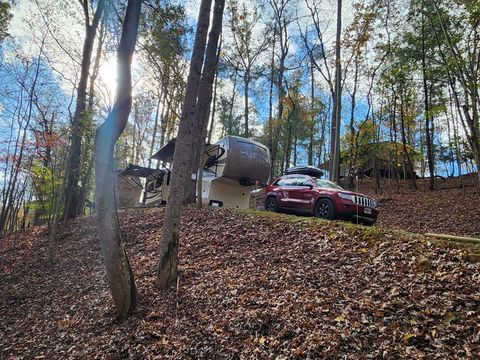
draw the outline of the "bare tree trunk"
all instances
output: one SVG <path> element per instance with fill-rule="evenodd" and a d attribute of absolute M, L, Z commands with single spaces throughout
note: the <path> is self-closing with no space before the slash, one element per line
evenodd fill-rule
<path fill-rule="evenodd" d="M 235 102 L 236 92 L 237 76 L 237 72 L 238 71 L 234 70 L 234 77 L 232 87 L 232 94 L 230 102 L 229 116 L 228 123 L 229 121 L 228 131 L 227 135 L 230 135 L 232 133 L 233 121 L 233 113 Z"/>
<path fill-rule="evenodd" d="M 395 181 L 397 192 L 398 194 L 400 190 L 399 176 L 400 177 L 398 169 L 399 160 L 398 157 L 398 149 L 397 142 L 398 140 L 396 120 L 397 112 L 397 96 L 394 90 L 392 84 L 392 90 L 393 104 L 392 108 L 391 117 L 390 136 L 391 142 L 393 141 L 394 145 L 394 165 L 393 170 L 395 174 Z"/>
<path fill-rule="evenodd" d="M 197 103 L 195 112 L 193 138 L 190 167 L 192 175 L 197 174 L 199 169 L 201 176 L 204 164 L 200 164 L 204 150 L 205 141 L 211 102 L 212 98 L 212 90 L 217 62 L 217 48 L 222 26 L 223 13 L 225 0 L 215 0 L 214 15 L 206 49 L 206 55 L 199 87 Z M 193 179 L 187 183 L 186 195 L 184 203 L 195 203 L 197 189 L 199 186 L 201 191 L 201 180 Z M 201 192 L 198 198 L 201 199 Z"/>
<path fill-rule="evenodd" d="M 85 31 L 86 31 L 82 55 L 81 72 L 77 92 L 76 107 L 72 121 L 71 140 L 66 171 L 66 199 L 64 213 L 64 219 L 67 220 L 73 218 L 77 215 L 79 196 L 80 165 L 82 133 L 82 119 L 85 115 L 87 103 L 86 101 L 87 95 L 87 85 L 95 36 L 97 28 L 105 6 L 105 0 L 99 0 L 91 25 L 89 17 L 89 5 L 87 0 L 82 0 L 85 18 Z"/>
<path fill-rule="evenodd" d="M 402 91 L 400 101 L 400 112 L 401 124 L 402 140 L 404 155 L 404 159 L 406 160 L 408 167 L 411 172 L 412 179 L 412 184 L 415 189 L 418 189 L 415 178 L 415 173 L 412 160 L 409 152 L 407 148 L 407 143 L 405 127 L 404 109 L 403 98 L 403 89 Z M 407 174 L 405 168 L 404 169 L 404 176 L 405 180 L 407 178 Z"/>
<path fill-rule="evenodd" d="M 313 58 L 313 54 L 314 53 L 310 52 L 310 58 L 311 62 L 310 66 L 311 86 L 311 110 L 310 108 L 311 113 L 311 117 L 310 121 L 311 121 L 309 132 L 308 155 L 308 165 L 313 165 L 313 150 L 315 131 L 315 90 L 314 67 Z"/>
<path fill-rule="evenodd" d="M 249 137 L 249 100 L 248 96 L 249 92 L 250 72 L 250 70 L 246 69 L 244 76 L 244 106 L 245 134 L 244 136 L 247 138 Z"/>
<path fill-rule="evenodd" d="M 225 0 L 216 0 L 215 2 L 212 26 L 210 31 L 206 53 L 206 58 L 203 72 L 199 90 L 199 96 L 197 110 L 194 123 L 198 126 L 197 130 L 199 150 L 193 159 L 193 170 L 199 174 L 196 191 L 198 195 L 197 202 L 197 207 L 201 209 L 202 202 L 203 159 L 202 160 L 205 144 L 205 140 L 207 133 L 209 115 L 212 98 L 212 88 L 220 53 L 216 51 L 222 28 L 223 13 L 225 4 Z"/>
<path fill-rule="evenodd" d="M 291 152 L 292 132 L 292 126 L 289 118 L 288 125 L 287 140 L 285 154 L 285 161 L 284 168 L 285 172 L 290 166 L 291 158 Z"/>
<path fill-rule="evenodd" d="M 193 140 L 194 120 L 201 73 L 205 50 L 207 34 L 210 21 L 211 0 L 201 0 L 195 40 L 193 49 L 183 107 L 177 135 L 173 163 L 171 183 L 165 214 L 159 261 L 157 269 L 157 285 L 161 288 L 166 289 L 177 281 L 180 220 L 186 183 L 190 175 L 190 159 L 191 145 Z"/>
<path fill-rule="evenodd" d="M 269 99 L 269 108 L 268 131 L 268 146 L 271 156 L 271 179 L 273 179 L 275 165 L 274 162 L 275 159 L 273 155 L 273 98 L 274 76 L 275 54 L 275 32 L 273 36 L 272 47 L 272 51 L 270 75 Z"/>
<path fill-rule="evenodd" d="M 211 116 L 211 120 L 208 132 L 208 137 L 206 142 L 211 143 L 212 139 L 212 135 L 214 126 L 214 122 L 216 110 L 217 95 L 218 73 L 218 68 L 216 68 L 215 73 L 215 77 L 213 95 L 213 100 Z M 218 65 L 218 63 L 222 46 L 222 38 L 220 38 L 220 42 L 217 50 L 216 61 Z"/>
<path fill-rule="evenodd" d="M 353 88 L 351 96 L 351 101 L 350 122 L 349 126 L 350 132 L 350 149 L 349 170 L 347 184 L 348 182 L 348 187 L 352 188 L 354 184 L 354 175 L 352 170 L 354 166 L 358 164 L 357 157 L 357 146 L 355 139 L 356 139 L 355 120 L 356 98 L 357 87 L 358 83 L 359 69 L 359 54 L 357 53 L 355 57 L 355 62 L 354 81 Z"/>
<path fill-rule="evenodd" d="M 332 129 L 333 141 L 332 147 L 333 153 L 331 157 L 331 169 L 330 180 L 338 183 L 340 176 L 340 147 L 341 105 L 341 22 L 342 0 L 337 0 L 337 17 L 336 50 L 336 56 L 335 61 L 336 65 L 335 80 L 334 118 L 332 124 Z"/>
<path fill-rule="evenodd" d="M 121 239 L 116 203 L 114 175 L 114 168 L 113 153 L 115 144 L 126 126 L 131 109 L 132 104 L 131 87 L 131 63 L 136 43 L 142 0 L 129 0 L 124 20 L 120 42 L 117 55 L 117 89 L 116 100 L 111 112 L 103 124 L 97 129 L 95 141 L 96 200 L 97 208 L 97 225 L 105 264 L 108 283 L 118 315 L 119 320 L 123 321 L 135 310 L 138 296 L 133 273 Z"/>
<path fill-rule="evenodd" d="M 422 13 L 422 69 L 423 85 L 424 95 L 425 117 L 425 136 L 427 152 L 427 156 L 428 164 L 430 175 L 429 190 L 434 190 L 435 185 L 434 182 L 434 163 L 433 158 L 432 143 L 430 127 L 430 111 L 428 91 L 427 83 L 426 64 L 425 32 L 424 19 L 423 10 Z"/>

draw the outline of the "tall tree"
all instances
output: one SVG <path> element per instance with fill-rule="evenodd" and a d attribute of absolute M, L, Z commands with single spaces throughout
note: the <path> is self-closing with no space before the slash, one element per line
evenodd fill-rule
<path fill-rule="evenodd" d="M 214 7 L 214 11 L 211 29 L 209 34 L 201 80 L 199 85 L 199 89 L 194 120 L 194 137 L 192 145 L 191 158 L 191 174 L 198 174 L 196 181 L 192 181 L 191 186 L 187 191 L 186 196 L 191 203 L 195 202 L 195 194 L 198 193 L 198 203 L 201 207 L 201 189 L 203 173 L 203 164 L 202 162 L 204 150 L 211 104 L 212 100 L 213 84 L 218 60 L 217 49 L 222 27 L 223 15 L 225 0 L 216 0 Z"/>
<path fill-rule="evenodd" d="M 85 36 L 83 45 L 81 67 L 79 80 L 77 88 L 77 95 L 75 111 L 72 119 L 71 128 L 71 141 L 67 163 L 66 176 L 65 203 L 64 216 L 65 220 L 73 218 L 78 215 L 80 196 L 79 182 L 80 178 L 82 133 L 83 127 L 83 120 L 86 115 L 87 105 L 87 86 L 96 31 L 101 19 L 105 5 L 105 0 L 99 0 L 92 20 L 90 17 L 90 6 L 88 0 L 81 0 L 85 21 Z"/>
<path fill-rule="evenodd" d="M 228 24 L 233 45 L 225 47 L 224 59 L 243 78 L 244 92 L 244 136 L 248 138 L 250 134 L 249 125 L 249 101 L 251 81 L 255 75 L 255 68 L 261 55 L 264 53 L 270 40 L 268 36 L 260 36 L 254 32 L 259 25 L 262 12 L 260 5 L 243 3 L 240 5 L 237 0 L 230 0 L 227 5 L 228 15 Z"/>
<path fill-rule="evenodd" d="M 340 42 L 342 23 L 342 0 L 337 0 L 337 25 L 336 34 L 335 57 L 335 95 L 333 105 L 334 116 L 332 120 L 331 133 L 330 180 L 334 182 L 339 182 L 340 176 L 340 138 L 341 116 L 341 95 L 342 91 L 341 86 L 341 40 Z"/>
<path fill-rule="evenodd" d="M 274 44 L 277 48 L 275 52 L 278 59 L 275 69 L 275 83 L 277 90 L 277 119 L 281 118 L 284 112 L 284 99 L 286 95 L 285 76 L 287 69 L 287 58 L 289 54 L 291 36 L 290 38 L 289 26 L 294 20 L 291 10 L 293 5 L 295 5 L 294 0 L 267 0 L 272 10 L 272 26 L 275 39 Z M 272 138 L 270 152 L 272 160 L 272 174 L 277 163 L 278 142 L 280 135 L 280 128 L 277 126 L 272 126 L 270 134 Z M 282 171 L 282 165 L 278 170 Z M 274 125 L 278 122 L 274 122 Z"/>
<path fill-rule="evenodd" d="M 424 11 L 423 2 L 422 0 L 421 19 L 421 27 L 422 31 L 421 34 L 422 38 L 421 45 L 421 56 L 422 80 L 424 95 L 425 119 L 425 133 L 427 152 L 428 165 L 430 174 L 429 190 L 434 190 L 434 180 L 435 176 L 434 171 L 433 146 L 433 142 L 432 135 L 433 131 L 431 130 L 433 126 L 430 111 L 430 100 L 428 88 L 427 83 L 427 67 L 426 62 L 427 58 L 425 22 L 425 18 Z"/>
<path fill-rule="evenodd" d="M 194 133 L 194 120 L 199 87 L 206 44 L 207 35 L 210 19 L 211 0 L 201 0 L 196 33 L 185 94 L 174 154 L 170 189 L 166 207 L 162 237 L 160 248 L 160 256 L 157 271 L 157 285 L 161 288 L 167 288 L 177 281 L 178 256 L 180 221 L 185 190 L 188 178 L 191 176 L 190 165 L 191 158 L 190 154 Z"/>
<path fill-rule="evenodd" d="M 117 55 L 117 84 L 116 99 L 112 110 L 103 124 L 96 130 L 95 145 L 96 201 L 97 209 L 97 226 L 107 275 L 107 279 L 119 319 L 123 321 L 135 310 L 137 302 L 137 291 L 133 273 L 127 255 L 123 246 L 121 236 L 116 205 L 115 184 L 112 180 L 115 176 L 113 154 L 115 144 L 126 126 L 132 105 L 132 95 L 131 64 L 136 42 L 142 0 L 129 0 L 128 2 Z"/>

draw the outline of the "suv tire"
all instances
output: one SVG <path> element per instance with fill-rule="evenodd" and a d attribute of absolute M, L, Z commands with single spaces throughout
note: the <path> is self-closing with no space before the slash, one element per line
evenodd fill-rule
<path fill-rule="evenodd" d="M 331 200 L 330 199 L 322 198 L 317 201 L 314 208 L 313 214 L 315 217 L 327 219 L 332 220 L 335 218 L 335 213 L 334 206 Z"/>
<path fill-rule="evenodd" d="M 278 210 L 278 204 L 276 198 L 272 196 L 271 196 L 266 199 L 264 207 L 266 208 L 264 210 L 277 212 Z"/>

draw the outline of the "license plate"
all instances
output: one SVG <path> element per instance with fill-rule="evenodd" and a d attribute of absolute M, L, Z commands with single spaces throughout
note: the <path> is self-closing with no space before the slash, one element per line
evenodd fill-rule
<path fill-rule="evenodd" d="M 367 214 L 371 214 L 372 213 L 372 209 L 367 207 L 365 208 L 364 209 L 364 213 Z"/>

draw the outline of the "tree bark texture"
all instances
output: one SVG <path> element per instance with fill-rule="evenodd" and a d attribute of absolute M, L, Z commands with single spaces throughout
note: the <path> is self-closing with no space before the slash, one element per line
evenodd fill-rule
<path fill-rule="evenodd" d="M 74 115 L 72 120 L 71 141 L 67 162 L 66 177 L 66 191 L 64 215 L 64 219 L 67 220 L 76 217 L 79 206 L 80 196 L 78 183 L 80 178 L 82 129 L 83 125 L 81 120 L 86 116 L 87 100 L 87 85 L 95 36 L 97 28 L 105 6 L 105 0 L 99 0 L 91 25 L 88 12 L 88 2 L 85 0 L 82 3 L 84 8 L 85 18 L 85 28 L 86 32 L 83 46 L 81 68 L 80 78 L 78 83 L 76 104 Z"/>
<path fill-rule="evenodd" d="M 331 157 L 330 180 L 337 183 L 340 178 L 340 147 L 341 105 L 341 31 L 341 22 L 342 0 L 337 0 L 337 22 L 336 45 L 336 55 L 335 62 L 336 64 L 335 81 L 334 116 L 332 123 L 332 129 L 331 133 L 332 137 L 332 147 L 331 145 L 332 152 Z"/>
<path fill-rule="evenodd" d="M 222 28 L 223 13 L 225 4 L 225 0 L 215 0 L 212 24 L 206 49 L 205 61 L 199 88 L 198 96 L 194 121 L 194 136 L 191 156 L 191 173 L 195 174 L 199 173 L 199 177 L 196 181 L 192 181 L 193 184 L 187 192 L 190 196 L 191 203 L 195 202 L 195 195 L 199 193 L 198 200 L 201 205 L 201 187 L 203 164 L 200 164 L 205 147 L 205 141 L 207 133 L 209 115 L 212 100 L 213 86 L 217 64 L 219 59 L 219 53 L 217 49 Z"/>
<path fill-rule="evenodd" d="M 425 134 L 427 154 L 428 164 L 430 174 L 429 189 L 433 191 L 435 186 L 434 179 L 434 170 L 433 147 L 433 142 L 431 138 L 430 122 L 434 120 L 430 118 L 430 109 L 429 102 L 427 81 L 426 62 L 425 34 L 424 16 L 422 11 L 422 70 L 423 86 L 424 96 L 425 118 Z"/>
<path fill-rule="evenodd" d="M 136 42 L 142 0 L 129 0 L 123 25 L 117 57 L 118 77 L 116 100 L 112 110 L 105 121 L 96 131 L 95 148 L 96 194 L 97 214 L 97 225 L 104 261 L 106 268 L 107 279 L 120 322 L 124 320 L 135 310 L 137 302 L 137 291 L 133 273 L 126 253 L 122 243 L 116 206 L 115 187 L 115 180 L 113 155 L 115 144 L 126 126 L 131 109 L 132 104 L 131 87 L 131 64 Z"/>
<path fill-rule="evenodd" d="M 185 95 L 178 131 L 173 161 L 171 184 L 165 214 L 162 238 L 160 246 L 160 255 L 157 270 L 157 284 L 160 288 L 165 289 L 176 283 L 177 277 L 180 220 L 186 184 L 191 175 L 190 170 L 191 153 L 194 134 L 194 120 L 199 87 L 206 44 L 207 33 L 210 21 L 211 0 L 202 0 L 200 7 L 195 39 Z"/>

